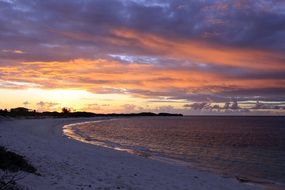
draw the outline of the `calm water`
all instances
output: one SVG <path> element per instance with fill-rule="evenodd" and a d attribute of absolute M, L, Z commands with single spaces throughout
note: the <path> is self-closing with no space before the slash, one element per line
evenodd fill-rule
<path fill-rule="evenodd" d="M 191 163 L 192 166 L 215 171 L 232 176 L 239 176 L 251 178 L 264 181 L 272 181 L 285 184 L 285 117 L 142 117 L 140 118 L 128 118 L 112 120 L 107 120 L 102 122 L 88 123 L 80 125 L 72 126 L 73 131 L 78 135 L 89 141 L 97 142 L 115 148 L 125 148 L 139 152 L 145 155 L 157 156 L 175 159 Z"/>

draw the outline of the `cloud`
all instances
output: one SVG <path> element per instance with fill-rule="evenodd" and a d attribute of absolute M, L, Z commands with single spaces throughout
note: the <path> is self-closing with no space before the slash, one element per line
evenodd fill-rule
<path fill-rule="evenodd" d="M 189 108 L 196 110 L 207 109 L 209 108 L 209 103 L 205 102 L 200 102 L 202 103 L 196 102 L 198 103 L 189 104 L 185 104 L 184 107 Z"/>
<path fill-rule="evenodd" d="M 15 0 L 13 1 L 0 1 L 0 87 L 6 89 L 21 89 L 34 88 L 53 89 L 57 88 L 66 89 L 81 89 L 100 94 L 121 94 L 132 97 L 149 99 L 188 102 L 206 102 L 221 103 L 211 108 L 216 110 L 223 109 L 222 104 L 234 101 L 284 101 L 285 71 L 285 30 L 284 1 L 268 1 L 264 0 L 248 1 L 241 0 L 225 1 L 154 0 L 148 1 L 140 0 L 108 1 L 96 0 L 92 1 L 60 0 L 41 1 L 35 0 Z M 224 107 L 231 109 L 239 110 L 238 105 L 232 103 Z"/>
<path fill-rule="evenodd" d="M 285 56 L 275 52 L 263 51 L 246 48 L 237 48 L 227 47 L 219 45 L 218 46 L 201 41 L 197 40 L 171 40 L 155 35 L 136 31 L 127 29 L 117 29 L 119 30 L 114 30 L 113 34 L 120 39 L 113 41 L 114 45 L 118 44 L 128 49 L 129 43 L 137 49 L 142 48 L 149 53 L 155 53 L 162 56 L 168 56 L 173 57 L 179 59 L 185 60 L 189 59 L 193 61 L 200 62 L 208 64 L 225 65 L 253 69 L 261 70 L 268 69 L 272 70 L 281 69 L 285 70 L 284 63 Z M 267 64 L 270 59 L 271 65 Z"/>
<path fill-rule="evenodd" d="M 8 50 L 10 49 L 6 50 L 8 49 L 4 49 L 0 51 L 3 53 L 8 54 L 22 54 L 25 53 L 21 50 Z"/>
<path fill-rule="evenodd" d="M 223 105 L 223 109 L 230 109 L 230 102 L 225 102 L 224 107 Z"/>
<path fill-rule="evenodd" d="M 53 102 L 49 102 L 39 101 L 41 102 L 37 102 L 36 104 L 38 107 L 38 111 L 55 111 L 59 109 L 60 105 L 61 104 Z"/>
<path fill-rule="evenodd" d="M 269 99 L 281 100 L 284 98 L 283 81 L 279 79 L 247 79 L 233 78 L 229 79 L 227 74 L 218 73 L 180 66 L 176 68 L 164 66 L 165 67 L 139 63 L 126 64 L 118 61 L 104 59 L 90 60 L 78 59 L 65 62 L 24 62 L 18 65 L 6 66 L 0 67 L 2 82 L 2 88 L 29 88 L 33 87 L 50 88 L 72 88 L 88 90 L 95 93 L 110 94 L 128 94 L 133 96 L 151 98 L 159 98 L 167 97 L 170 99 L 180 99 L 196 101 L 208 101 L 208 100 L 225 102 L 234 98 L 241 100 L 253 100 L 257 97 L 261 100 Z"/>
<path fill-rule="evenodd" d="M 265 110 L 267 109 L 278 110 L 284 109 L 285 107 L 284 105 L 279 105 L 275 103 L 275 104 L 263 102 L 260 102 L 259 100 L 255 102 L 257 103 L 252 107 L 250 108 L 252 109 L 256 109 L 256 110 L 260 109 Z"/>
<path fill-rule="evenodd" d="M 123 104 L 124 113 L 131 113 L 136 111 L 136 105 L 130 104 L 125 104 L 124 106 Z"/>
<path fill-rule="evenodd" d="M 90 104 L 87 104 L 83 107 L 77 110 L 84 111 L 86 111 L 98 113 L 111 113 L 119 111 L 117 110 L 116 110 L 115 106 L 113 106 L 110 104 L 93 103 L 88 103 Z"/>
<path fill-rule="evenodd" d="M 160 113 L 182 113 L 187 114 L 187 110 L 182 108 L 177 108 L 171 105 L 165 105 L 152 107 L 146 106 L 140 106 L 133 104 L 125 104 L 121 106 L 123 108 L 118 112 L 129 113 L 147 112 Z"/>
<path fill-rule="evenodd" d="M 232 103 L 228 102 L 225 102 L 223 107 L 222 107 L 218 104 L 214 104 L 210 102 L 195 102 L 191 104 L 185 104 L 184 106 L 185 108 L 189 108 L 195 110 L 207 110 L 214 111 L 231 110 L 236 110 L 243 109 L 238 105 L 238 101 L 234 100 Z"/>
<path fill-rule="evenodd" d="M 26 101 L 22 103 L 24 104 L 22 105 L 26 106 L 32 103 L 29 103 L 31 102 Z"/>
<path fill-rule="evenodd" d="M 236 100 L 231 101 L 233 102 L 225 102 L 223 106 L 220 102 L 219 104 L 208 102 L 196 102 L 189 104 L 184 104 L 184 106 L 183 107 L 189 110 L 189 113 L 202 114 L 200 113 L 209 114 L 240 114 L 245 113 L 253 115 L 266 114 L 270 113 L 281 114 L 282 116 L 282 110 L 284 110 L 285 106 L 284 107 L 284 102 L 263 102 L 257 101 L 252 106 L 252 101 L 243 101 L 239 102 Z"/>
<path fill-rule="evenodd" d="M 11 80 L 1 80 L 0 78 L 0 88 L 8 88 L 13 89 L 30 88 L 34 88 L 42 86 L 40 85 L 32 82 L 28 82 L 15 80 L 9 81 Z"/>
<path fill-rule="evenodd" d="M 237 100 L 234 100 L 230 108 L 234 110 L 239 109 L 241 108 L 239 106 Z"/>
<path fill-rule="evenodd" d="M 218 44 L 231 48 L 238 49 L 247 47 L 249 49 L 277 50 L 281 52 L 285 50 L 284 44 L 284 17 L 283 13 L 284 1 L 268 1 L 260 0 L 243 2 L 239 0 L 231 1 L 188 1 L 184 0 L 150 1 L 85 1 L 67 0 L 57 1 L 17 0 L 9 2 L 1 2 L 0 24 L 1 28 L 1 42 L 0 49 L 19 50 L 26 52 L 22 55 L 6 57 L 12 59 L 19 59 L 27 61 L 58 61 L 74 59 L 79 57 L 91 60 L 95 56 L 102 56 L 107 53 L 130 53 L 134 48 L 138 52 L 142 47 L 136 47 L 138 41 L 118 36 L 113 36 L 113 32 L 123 28 L 140 33 L 152 34 L 161 38 L 176 42 L 206 41 L 211 44 Z M 131 44 L 128 49 L 113 45 L 117 42 L 125 43 Z M 205 40 L 205 34 L 209 36 Z"/>

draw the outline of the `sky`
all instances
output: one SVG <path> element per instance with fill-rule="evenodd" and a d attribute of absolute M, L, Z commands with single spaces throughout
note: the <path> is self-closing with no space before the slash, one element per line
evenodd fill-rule
<path fill-rule="evenodd" d="M 0 0 L 0 109 L 8 109 L 21 106 L 40 111 L 59 111 L 63 107 L 68 107 L 75 111 L 89 111 L 99 113 L 117 113 L 140 112 L 144 111 L 182 113 L 187 115 L 200 114 L 285 115 L 285 0 L 59 0 Z"/>

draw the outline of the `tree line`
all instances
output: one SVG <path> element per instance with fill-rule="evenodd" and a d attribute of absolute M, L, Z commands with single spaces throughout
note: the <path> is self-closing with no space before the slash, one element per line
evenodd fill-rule
<path fill-rule="evenodd" d="M 183 116 L 182 114 L 164 113 L 141 112 L 139 113 L 107 113 L 109 114 L 96 113 L 80 111 L 73 112 L 71 109 L 67 108 L 66 107 L 62 108 L 61 112 L 54 111 L 52 112 L 47 111 L 45 112 L 38 112 L 35 110 L 31 110 L 27 108 L 23 107 L 19 107 L 17 108 L 13 108 L 9 110 L 5 109 L 0 109 L 0 116 L 7 117 L 29 117 L 33 118 L 42 117 L 53 117 L 57 118 L 66 117 L 93 117 L 112 116 L 112 117 L 119 116 L 125 116 L 129 117 L 136 116 Z"/>

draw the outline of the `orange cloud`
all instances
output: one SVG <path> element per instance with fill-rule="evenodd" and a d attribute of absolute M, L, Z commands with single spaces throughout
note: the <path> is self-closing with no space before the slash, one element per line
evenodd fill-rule
<path fill-rule="evenodd" d="M 269 70 L 276 71 L 285 70 L 285 56 L 281 53 L 255 49 L 231 47 L 209 43 L 205 41 L 194 39 L 190 40 L 165 38 L 160 36 L 149 33 L 144 33 L 139 31 L 122 28 L 120 29 L 116 29 L 112 31 L 112 35 L 105 36 L 105 37 L 88 34 L 87 33 L 63 32 L 54 31 L 65 37 L 77 40 L 99 43 L 105 43 L 110 44 L 114 47 L 120 47 L 120 49 L 124 49 L 134 53 L 143 54 L 145 53 L 158 56 L 163 56 L 167 58 L 173 58 L 183 60 L 189 60 L 200 63 L 212 65 L 232 66 L 233 67 L 251 69 L 263 71 L 267 71 Z M 208 33 L 206 31 L 202 37 L 206 38 L 210 38 L 218 35 L 222 35 L 222 33 L 214 33 L 216 32 Z M 225 8 L 224 5 L 218 5 L 220 6 Z"/>
<path fill-rule="evenodd" d="M 285 56 L 280 53 L 270 52 L 261 50 L 257 50 L 246 48 L 239 48 L 227 47 L 219 45 L 209 44 L 201 41 L 195 40 L 181 40 L 167 39 L 156 35 L 143 33 L 131 30 L 125 29 L 118 29 L 113 31 L 113 33 L 119 40 L 113 39 L 112 43 L 126 45 L 126 41 L 132 44 L 150 51 L 160 55 L 163 55 L 167 57 L 172 57 L 184 60 L 187 59 L 208 64 L 223 65 L 260 70 L 285 70 Z"/>
<path fill-rule="evenodd" d="M 171 91 L 180 89 L 188 93 L 215 93 L 223 90 L 227 88 L 252 89 L 261 87 L 282 88 L 285 84 L 284 80 L 265 79 L 261 80 L 245 79 L 229 79 L 227 75 L 221 74 L 198 71 L 181 68 L 170 68 L 144 64 L 125 64 L 118 61 L 111 61 L 103 59 L 91 60 L 77 59 L 72 61 L 60 62 L 24 62 L 15 66 L 0 67 L 0 71 L 2 74 L 1 79 L 5 81 L 14 81 L 30 83 L 38 85 L 42 88 L 55 89 L 78 89 L 87 90 L 95 93 L 98 92 L 102 93 L 106 89 L 114 89 L 113 93 L 133 93 L 140 96 L 150 96 L 143 91 L 164 92 Z M 112 91 L 108 91 L 105 93 L 112 93 Z M 27 88 L 31 88 L 28 84 Z M 26 86 L 20 86 L 23 88 Z"/>

